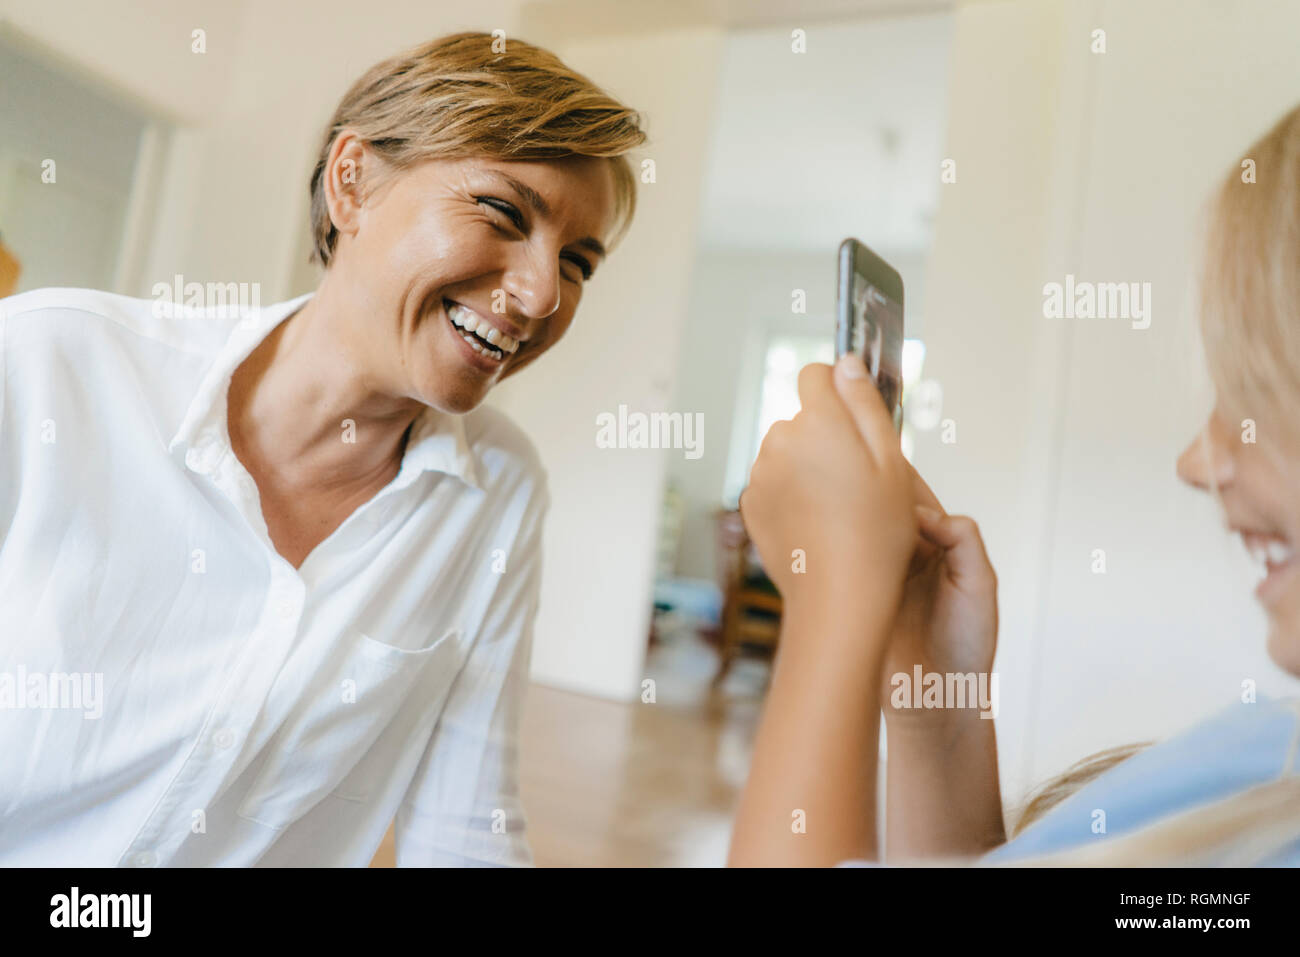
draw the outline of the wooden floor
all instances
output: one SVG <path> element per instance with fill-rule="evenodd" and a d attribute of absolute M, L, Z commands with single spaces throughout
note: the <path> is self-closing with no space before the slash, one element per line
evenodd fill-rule
<path fill-rule="evenodd" d="M 528 691 L 521 731 L 521 787 L 535 862 L 539 866 L 724 866 L 731 822 L 746 773 L 769 670 L 766 662 L 739 660 L 718 692 L 708 687 L 716 666 L 716 652 L 689 633 L 680 633 L 651 649 L 644 674 L 655 680 L 656 703 L 621 704 L 533 684 Z M 394 854 L 391 829 L 371 866 L 393 866 Z"/>

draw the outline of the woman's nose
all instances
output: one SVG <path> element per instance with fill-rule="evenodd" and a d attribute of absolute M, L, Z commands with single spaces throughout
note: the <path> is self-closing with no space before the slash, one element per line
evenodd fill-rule
<path fill-rule="evenodd" d="M 1226 486 L 1232 481 L 1234 470 L 1233 457 L 1223 435 L 1212 416 L 1177 459 L 1177 473 L 1179 478 L 1188 484 L 1205 491 Z"/>
<path fill-rule="evenodd" d="M 560 306 L 560 270 L 557 256 L 549 267 L 541 256 L 526 255 L 516 267 L 507 272 L 503 283 L 505 290 L 519 305 L 519 310 L 530 319 L 544 319 L 554 314 Z"/>

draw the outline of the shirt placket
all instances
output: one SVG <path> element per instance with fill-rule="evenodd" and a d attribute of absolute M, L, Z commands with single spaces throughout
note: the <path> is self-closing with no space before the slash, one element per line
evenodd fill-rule
<path fill-rule="evenodd" d="M 293 644 L 301 622 L 307 590 L 303 579 L 289 563 L 274 554 L 270 562 L 270 582 L 259 620 L 252 634 L 245 640 L 184 764 L 121 857 L 118 866 L 151 867 L 165 863 L 191 835 L 196 811 L 205 810 L 231 776 L 256 719 Z M 214 429 L 205 430 L 186 455 L 186 466 L 212 480 L 253 525 L 251 509 L 260 513 L 255 484 Z M 265 522 L 253 526 L 265 536 Z"/>

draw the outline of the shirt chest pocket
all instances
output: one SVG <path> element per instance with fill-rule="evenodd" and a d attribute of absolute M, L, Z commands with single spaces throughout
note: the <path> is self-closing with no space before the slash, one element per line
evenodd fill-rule
<path fill-rule="evenodd" d="M 240 816 L 280 830 L 300 818 L 329 793 L 348 800 L 365 801 L 383 781 L 401 756 L 397 744 L 423 744 L 437 719 L 461 664 L 461 630 L 453 629 L 427 647 L 413 651 L 396 648 L 357 632 L 319 677 L 268 745 L 269 754 L 238 810 Z M 382 737 L 383 748 L 374 749 Z"/>

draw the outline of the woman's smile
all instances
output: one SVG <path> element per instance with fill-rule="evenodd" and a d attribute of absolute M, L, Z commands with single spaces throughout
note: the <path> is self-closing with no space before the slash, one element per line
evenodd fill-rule
<path fill-rule="evenodd" d="M 510 358 L 518 354 L 525 342 L 507 333 L 481 313 L 452 300 L 443 299 L 441 311 L 448 331 L 456 343 L 455 347 L 464 361 L 473 368 L 488 373 L 496 373 L 503 369 Z"/>

